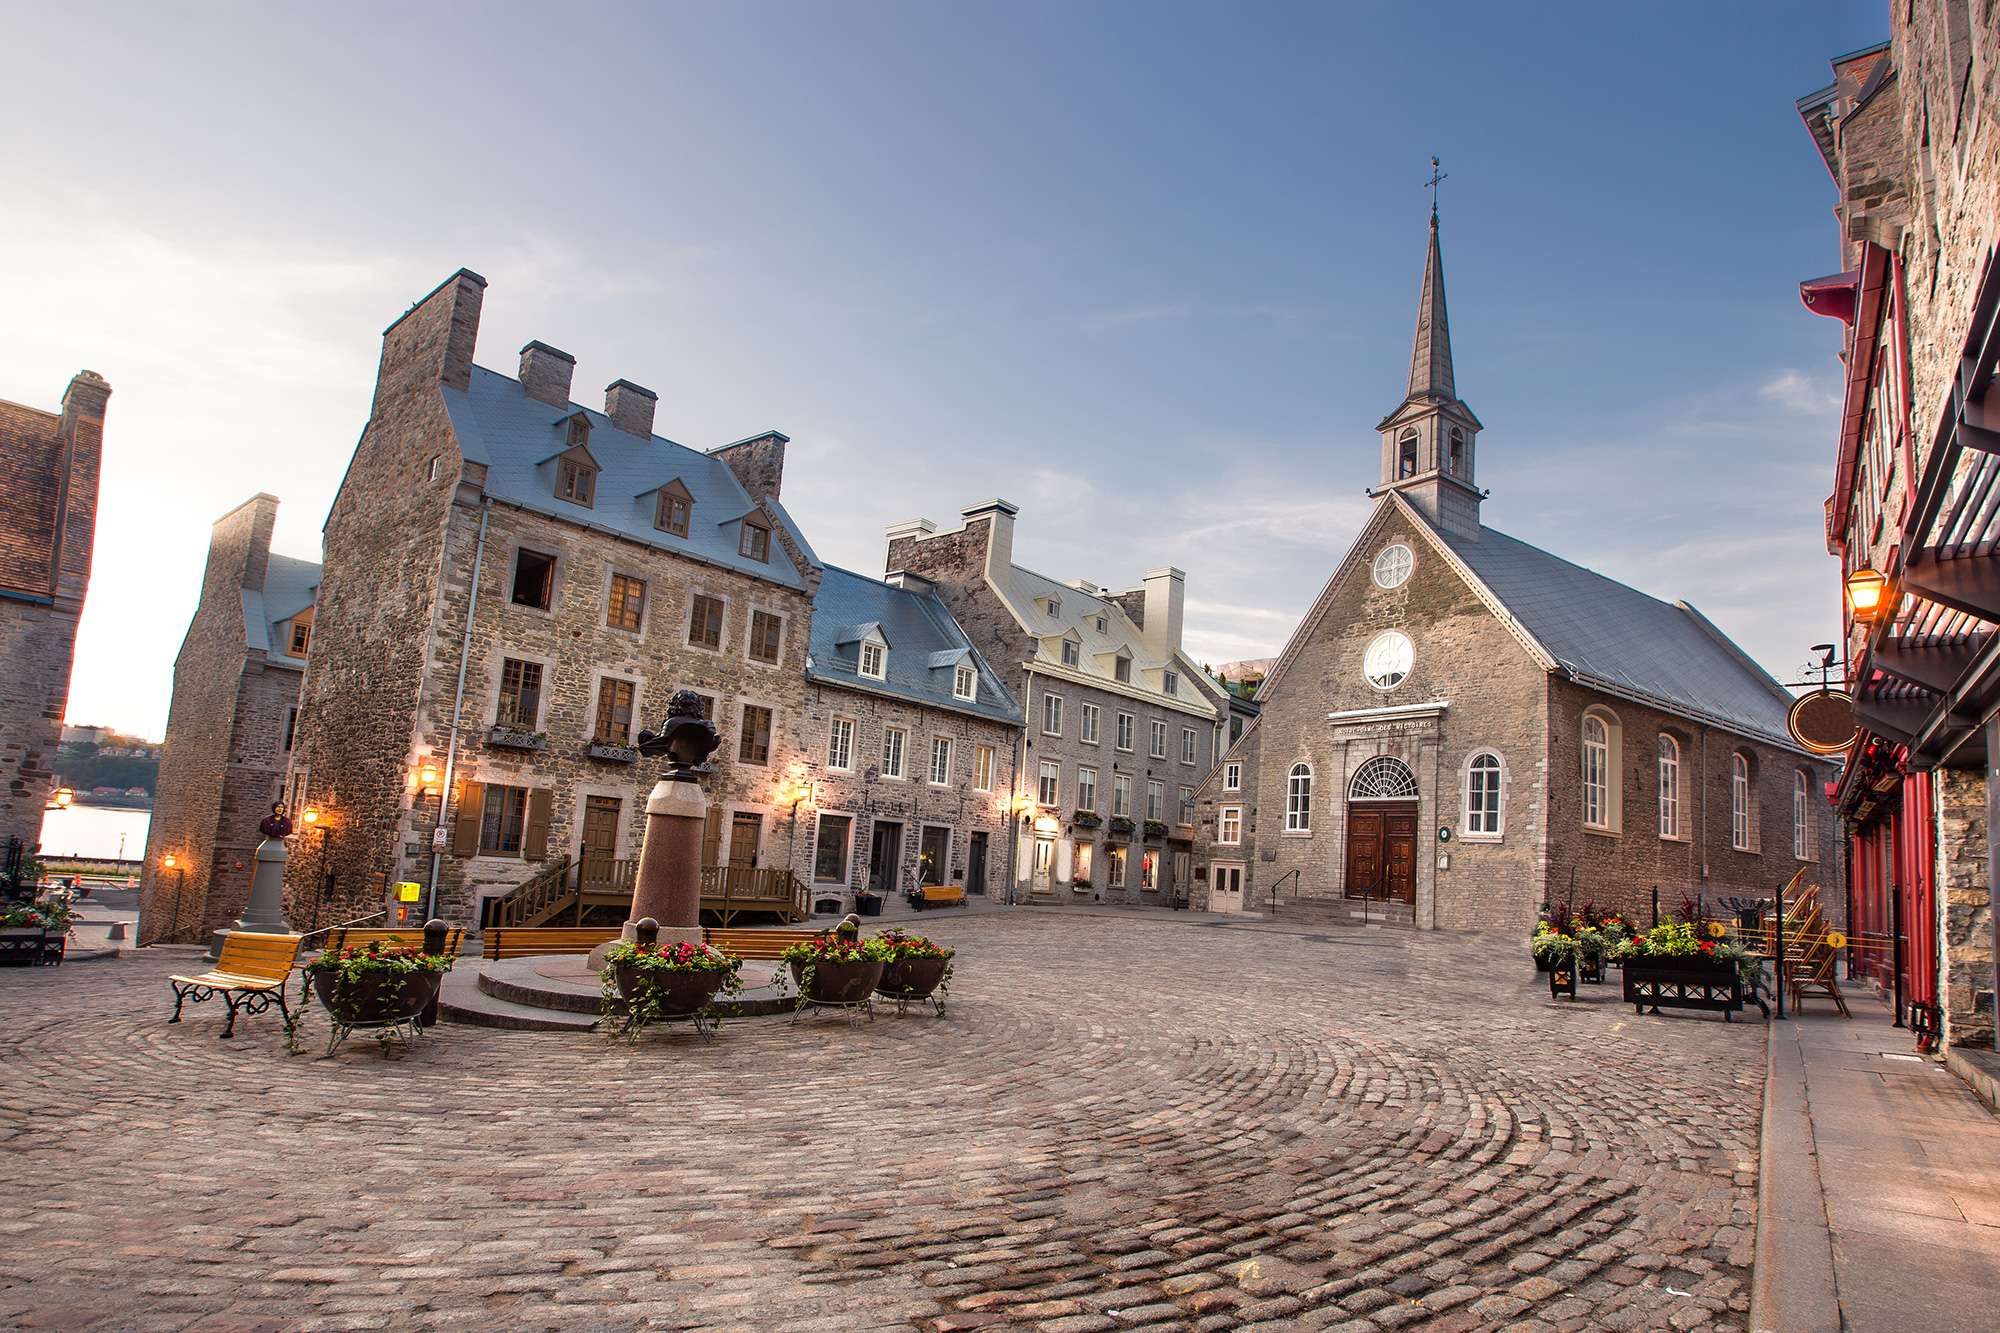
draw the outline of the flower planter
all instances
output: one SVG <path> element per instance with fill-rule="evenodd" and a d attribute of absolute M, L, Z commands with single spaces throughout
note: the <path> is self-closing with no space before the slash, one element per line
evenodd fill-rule
<path fill-rule="evenodd" d="M 13 966 L 31 966 L 49 962 L 60 962 L 64 936 L 39 927 L 0 927 L 0 965 Z M 53 959 L 49 957 L 51 934 L 55 934 Z"/>
<path fill-rule="evenodd" d="M 1632 955 L 1623 964 L 1623 1000 L 1634 1004 L 1637 1012 L 1657 1011 L 1662 1007 L 1721 1011 L 1728 1022 L 1743 1007 L 1746 998 L 1741 977 L 1733 962 L 1698 956 Z"/>
<path fill-rule="evenodd" d="M 369 974 L 354 982 L 343 981 L 336 970 L 328 969 L 311 973 L 313 990 L 339 1029 L 390 1026 L 407 1022 L 422 1014 L 437 994 L 442 981 L 443 972 L 387 973 Z"/>
<path fill-rule="evenodd" d="M 828 1005 L 852 1005 L 866 1001 L 881 979 L 886 964 L 875 961 L 836 962 L 822 960 L 811 963 L 794 961 L 790 964 L 792 976 L 806 1002 Z"/>
<path fill-rule="evenodd" d="M 875 989 L 876 993 L 888 998 L 907 1001 L 928 999 L 942 981 L 952 961 L 944 957 L 916 957 L 885 965 Z"/>
<path fill-rule="evenodd" d="M 651 1019 L 671 1019 L 692 1017 L 706 1008 L 732 974 L 724 971 L 669 971 L 639 967 L 630 963 L 618 963 L 614 969 L 619 996 L 630 1006 L 644 999 L 651 999 L 657 1006 L 657 1013 L 648 1015 Z"/>

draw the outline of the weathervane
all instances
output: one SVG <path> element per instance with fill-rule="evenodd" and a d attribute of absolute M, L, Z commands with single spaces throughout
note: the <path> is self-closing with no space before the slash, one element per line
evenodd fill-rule
<path fill-rule="evenodd" d="M 1432 170 L 1432 174 L 1425 184 L 1431 191 L 1433 196 L 1432 207 L 1432 218 L 1436 219 L 1438 212 L 1438 186 L 1442 180 L 1449 176 L 1439 171 L 1440 162 L 1436 156 L 1431 156 L 1430 163 Z"/>

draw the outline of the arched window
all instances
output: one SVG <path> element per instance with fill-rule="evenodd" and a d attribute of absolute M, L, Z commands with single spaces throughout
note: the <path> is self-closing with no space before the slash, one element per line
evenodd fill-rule
<path fill-rule="evenodd" d="M 1450 475 L 1460 478 L 1465 477 L 1464 464 L 1464 436 L 1462 430 L 1454 427 L 1450 432 L 1449 455 L 1449 467 Z"/>
<path fill-rule="evenodd" d="M 1311 765 L 1302 761 L 1292 766 L 1288 774 L 1285 827 L 1287 832 L 1310 832 L 1313 776 Z"/>
<path fill-rule="evenodd" d="M 1795 773 L 1793 797 L 1794 847 L 1795 858 L 1802 861 L 1815 860 L 1811 824 L 1810 777 L 1803 769 Z"/>
<path fill-rule="evenodd" d="M 1659 794 L 1658 798 L 1659 836 L 1663 839 L 1681 839 L 1681 756 L 1679 744 L 1672 736 L 1662 733 L 1658 739 L 1658 764 Z"/>
<path fill-rule="evenodd" d="M 1610 833 L 1619 832 L 1621 824 L 1620 792 L 1621 750 L 1621 730 L 1616 716 L 1607 709 L 1594 707 L 1583 716 L 1580 730 L 1582 823 L 1586 829 Z"/>
<path fill-rule="evenodd" d="M 1398 479 L 1413 477 L 1417 472 L 1418 434 L 1413 428 L 1402 433 L 1398 440 L 1397 449 L 1397 468 L 1396 475 Z"/>
<path fill-rule="evenodd" d="M 1467 837 L 1498 837 L 1502 831 L 1502 766 L 1500 758 L 1492 752 L 1481 752 L 1472 756 L 1467 766 L 1464 799 L 1464 832 Z"/>
<path fill-rule="evenodd" d="M 1408 799 L 1418 796 L 1417 783 L 1411 771 L 1401 760 L 1388 756 L 1378 756 L 1367 761 L 1356 772 L 1350 784 L 1349 797 L 1355 800 Z"/>
<path fill-rule="evenodd" d="M 1744 754 L 1732 754 L 1731 767 L 1731 845 L 1735 850 L 1752 851 L 1752 784 L 1750 762 Z"/>
<path fill-rule="evenodd" d="M 1378 690 L 1390 690 L 1401 684 L 1408 676 L 1413 664 L 1413 646 L 1408 636 L 1397 630 L 1387 630 L 1376 636 L 1370 643 L 1364 653 L 1364 674 L 1371 685 Z"/>

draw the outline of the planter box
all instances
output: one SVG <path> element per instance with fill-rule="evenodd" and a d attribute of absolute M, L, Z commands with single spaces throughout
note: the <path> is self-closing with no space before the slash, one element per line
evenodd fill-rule
<path fill-rule="evenodd" d="M 728 978 L 728 973 L 719 971 L 677 972 L 642 969 L 628 963 L 619 963 L 614 967 L 618 994 L 629 1005 L 636 999 L 649 996 L 658 1003 L 657 1019 L 668 1020 L 692 1017 L 706 1008 Z"/>
<path fill-rule="evenodd" d="M 886 965 L 875 992 L 891 999 L 907 1000 L 920 1000 L 929 998 L 941 982 L 950 963 L 950 959 L 924 957 L 907 959 Z"/>
<path fill-rule="evenodd" d="M 639 751 L 633 746 L 592 741 L 586 747 L 585 753 L 588 758 L 628 764 L 636 763 L 639 757 Z"/>
<path fill-rule="evenodd" d="M 32 966 L 61 961 L 64 936 L 62 932 L 51 932 L 39 927 L 0 927 L 0 966 Z"/>
<path fill-rule="evenodd" d="M 1728 1022 L 1745 1004 L 1743 983 L 1734 963 L 1697 957 L 1669 958 L 1634 956 L 1623 963 L 1623 999 L 1640 1012 L 1657 1012 L 1662 1007 L 1721 1011 Z"/>
<path fill-rule="evenodd" d="M 496 725 L 488 731 L 487 744 L 494 747 L 539 751 L 546 748 L 547 743 L 545 734 L 516 728 Z"/>

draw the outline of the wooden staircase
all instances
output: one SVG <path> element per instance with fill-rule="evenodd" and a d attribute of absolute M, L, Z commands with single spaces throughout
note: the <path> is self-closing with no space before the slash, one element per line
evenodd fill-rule
<path fill-rule="evenodd" d="M 532 876 L 505 895 L 489 900 L 487 926 L 518 928 L 545 925 L 567 911 L 573 915 L 579 903 L 579 891 L 572 881 L 571 871 L 577 863 L 550 859 Z"/>

